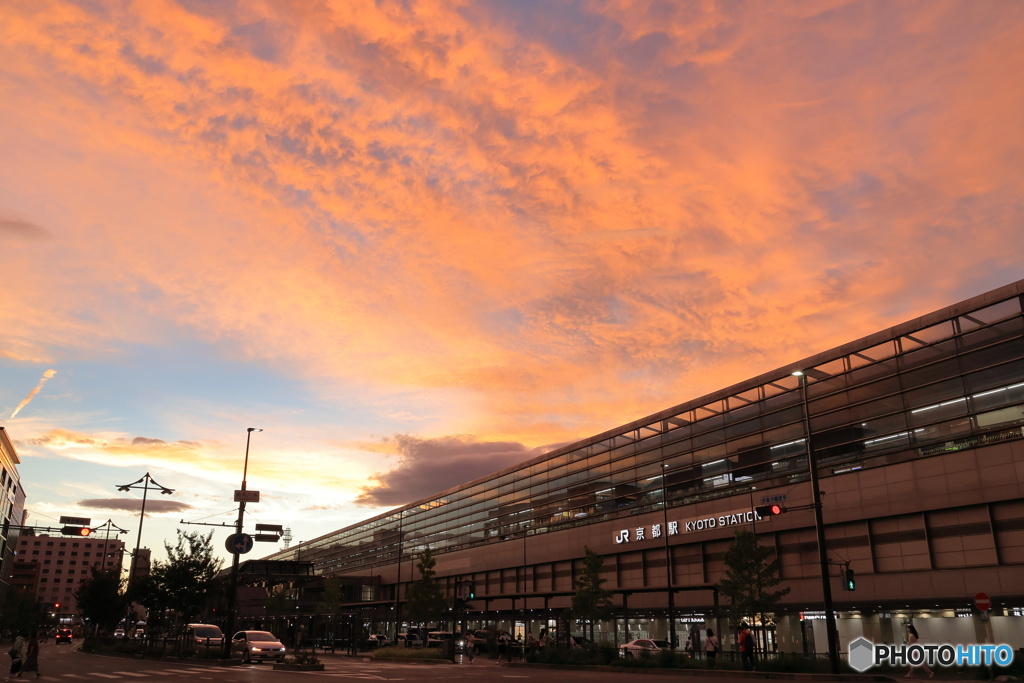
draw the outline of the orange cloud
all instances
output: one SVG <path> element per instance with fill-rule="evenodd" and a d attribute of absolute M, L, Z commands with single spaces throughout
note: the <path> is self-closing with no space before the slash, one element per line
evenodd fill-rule
<path fill-rule="evenodd" d="M 637 1 L 539 8 L 515 3 L 270 3 L 201 7 L 161 0 L 95 10 L 54 0 L 8 3 L 0 9 L 4 165 L 0 205 L 56 237 L 48 241 L 13 238 L 26 257 L 13 265 L 20 300 L 4 314 L 4 357 L 46 359 L 58 340 L 70 339 L 88 354 L 114 354 L 110 340 L 159 345 L 167 326 L 233 345 L 238 354 L 302 374 L 329 396 L 339 386 L 360 388 L 385 411 L 396 393 L 433 393 L 417 410 L 434 411 L 434 429 L 536 445 L 593 433 L 1019 277 L 1022 89 L 1007 87 L 1024 68 L 1024 52 L 1016 48 L 1024 18 L 1016 5 L 959 3 L 676 6 Z"/>

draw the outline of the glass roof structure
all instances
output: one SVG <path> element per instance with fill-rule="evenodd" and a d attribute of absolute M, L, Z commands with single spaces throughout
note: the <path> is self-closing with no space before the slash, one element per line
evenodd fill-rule
<path fill-rule="evenodd" d="M 807 444 L 798 369 L 807 376 L 807 405 L 812 441 L 822 478 L 880 464 L 888 453 L 911 450 L 920 458 L 1024 436 L 1024 320 L 1021 301 L 1024 280 L 989 293 L 565 447 L 274 554 L 268 559 L 313 561 L 319 574 L 362 574 L 428 548 L 438 554 L 606 520 L 746 493 L 754 482 L 760 489 L 808 479 Z"/>

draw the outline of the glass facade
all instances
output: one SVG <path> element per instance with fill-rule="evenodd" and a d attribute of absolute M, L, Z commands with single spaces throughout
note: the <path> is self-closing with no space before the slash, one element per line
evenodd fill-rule
<path fill-rule="evenodd" d="M 813 446 L 823 478 L 885 463 L 894 452 L 909 452 L 920 458 L 1021 438 L 1024 421 L 1024 319 L 1021 302 L 1022 282 L 765 375 L 523 463 L 271 556 L 275 559 L 312 561 L 320 574 L 365 574 L 429 547 L 435 555 L 608 520 L 747 493 L 754 484 L 761 490 L 808 480 L 804 403 L 795 369 L 807 375 L 807 409 Z"/>

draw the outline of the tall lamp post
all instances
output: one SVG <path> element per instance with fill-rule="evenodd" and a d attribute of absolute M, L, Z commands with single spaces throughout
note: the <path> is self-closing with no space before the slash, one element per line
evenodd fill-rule
<path fill-rule="evenodd" d="M 840 666 L 838 648 L 838 635 L 833 606 L 826 542 L 825 538 L 821 495 L 815 451 L 813 447 L 807 393 L 807 375 L 802 371 L 798 370 L 791 373 L 799 379 L 803 412 L 806 448 L 812 493 L 812 504 L 814 515 L 825 615 L 829 662 L 833 674 L 840 674 Z"/>
<path fill-rule="evenodd" d="M 234 633 L 235 621 L 236 596 L 238 584 L 239 562 L 239 552 L 233 553 L 229 590 L 227 597 L 227 628 L 223 642 L 223 654 L 226 659 L 231 657 L 231 644 L 230 640 Z M 248 427 L 247 434 L 241 491 L 246 491 L 247 483 L 247 470 L 251 433 L 256 432 L 263 432 L 261 428 Z M 239 513 L 236 521 L 235 530 L 236 536 L 242 534 L 245 508 L 246 504 L 244 498 L 239 501 Z"/>
<path fill-rule="evenodd" d="M 661 463 L 662 473 L 663 515 L 664 524 L 662 532 L 665 542 L 668 602 L 669 642 L 672 650 L 676 649 L 676 630 L 674 610 L 674 567 L 669 542 L 667 510 L 668 506 L 667 491 L 667 463 Z"/>

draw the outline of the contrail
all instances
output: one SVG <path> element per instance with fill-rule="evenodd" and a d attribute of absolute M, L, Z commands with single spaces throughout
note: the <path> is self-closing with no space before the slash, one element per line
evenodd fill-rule
<path fill-rule="evenodd" d="M 55 375 L 57 371 L 54 369 L 48 369 L 43 375 L 36 387 L 28 394 L 26 398 L 21 401 L 12 413 L 9 419 L 14 419 L 19 412 L 32 401 L 41 390 L 47 381 Z"/>

